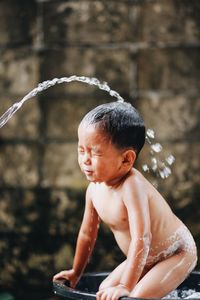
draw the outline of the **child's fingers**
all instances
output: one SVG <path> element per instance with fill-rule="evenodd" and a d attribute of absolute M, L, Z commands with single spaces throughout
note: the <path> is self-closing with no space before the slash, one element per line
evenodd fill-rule
<path fill-rule="evenodd" d="M 128 290 L 125 289 L 121 287 L 114 287 L 116 286 L 107 288 L 101 290 L 96 293 L 97 300 L 117 300 L 121 297 L 124 296 L 128 296 L 129 294 Z"/>
<path fill-rule="evenodd" d="M 108 290 L 101 290 L 96 293 L 97 300 L 107 300 L 111 299 L 110 294 Z"/>
<path fill-rule="evenodd" d="M 101 297 L 103 293 L 103 290 L 101 290 L 96 293 L 97 300 L 101 300 Z"/>
<path fill-rule="evenodd" d="M 59 279 L 63 278 L 64 279 L 68 279 L 68 272 L 66 271 L 62 271 L 58 273 L 53 277 L 53 281 Z"/>

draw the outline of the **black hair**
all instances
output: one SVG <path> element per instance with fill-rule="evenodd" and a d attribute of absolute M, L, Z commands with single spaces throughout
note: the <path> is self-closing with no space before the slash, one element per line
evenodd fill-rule
<path fill-rule="evenodd" d="M 86 114 L 82 121 L 90 124 L 94 124 L 96 128 L 102 130 L 110 138 L 112 143 L 119 149 L 131 148 L 135 151 L 137 156 L 142 148 L 145 142 L 145 127 L 143 119 L 138 112 L 130 103 L 124 102 L 119 102 L 115 101 L 115 102 L 108 103 L 97 106 Z"/>

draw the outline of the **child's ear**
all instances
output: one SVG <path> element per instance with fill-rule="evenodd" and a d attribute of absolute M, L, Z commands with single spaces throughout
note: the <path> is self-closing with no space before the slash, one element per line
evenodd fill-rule
<path fill-rule="evenodd" d="M 123 154 L 123 160 L 122 162 L 124 166 L 132 168 L 133 165 L 136 159 L 136 154 L 134 150 L 128 149 L 130 150 L 126 150 Z"/>

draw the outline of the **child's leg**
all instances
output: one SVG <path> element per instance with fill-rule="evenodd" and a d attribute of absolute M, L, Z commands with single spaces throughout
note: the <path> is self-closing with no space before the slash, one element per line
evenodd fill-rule
<path fill-rule="evenodd" d="M 182 250 L 181 252 L 174 255 L 156 264 L 138 283 L 131 293 L 129 297 L 148 298 L 161 298 L 165 296 L 178 286 L 187 276 L 192 270 L 196 263 L 197 258 L 195 252 L 189 252 Z"/>
<path fill-rule="evenodd" d="M 105 280 L 103 280 L 99 287 L 99 290 L 102 289 L 109 287 L 114 286 L 119 284 L 122 273 L 123 273 L 126 261 L 127 260 L 125 260 L 112 271 Z"/>
<path fill-rule="evenodd" d="M 120 283 L 121 275 L 123 274 L 126 262 L 126 260 L 125 260 L 112 271 L 104 281 L 103 280 L 99 287 L 99 290 L 109 287 L 118 285 Z M 140 278 L 141 278 L 147 273 L 149 269 L 145 269 L 145 267 L 142 273 Z"/>

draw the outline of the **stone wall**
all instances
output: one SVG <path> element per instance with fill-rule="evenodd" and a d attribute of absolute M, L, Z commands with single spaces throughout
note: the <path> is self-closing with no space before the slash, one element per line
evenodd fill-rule
<path fill-rule="evenodd" d="M 19 100 L 40 82 L 57 77 L 76 75 L 95 76 L 101 81 L 105 81 L 123 97 L 134 104 L 142 113 L 148 127 L 155 129 L 157 139 L 164 147 L 164 153 L 174 155 L 176 159 L 172 175 L 166 180 L 157 179 L 158 187 L 177 214 L 189 226 L 200 248 L 199 170 L 199 120 L 200 102 L 199 89 L 200 67 L 200 4 L 198 0 L 141 0 L 105 1 L 79 0 L 75 1 L 25 0 L 0 0 L 0 115 L 15 102 Z M 76 132 L 78 124 L 85 112 L 100 103 L 113 100 L 108 94 L 95 88 L 79 83 L 71 83 L 52 87 L 26 103 L 0 131 L 0 254 L 1 258 L 0 283 L 3 288 L 20 290 L 21 285 L 30 287 L 48 286 L 52 276 L 61 269 L 70 267 L 73 257 L 76 238 L 82 216 L 84 203 L 84 191 L 87 184 L 79 171 L 76 156 Z M 109 270 L 123 259 L 107 229 L 102 227 L 95 251 L 88 270 Z M 149 152 L 147 145 L 137 165 L 140 170 L 142 163 L 148 160 Z M 146 174 L 150 179 L 154 180 L 150 174 Z"/>

